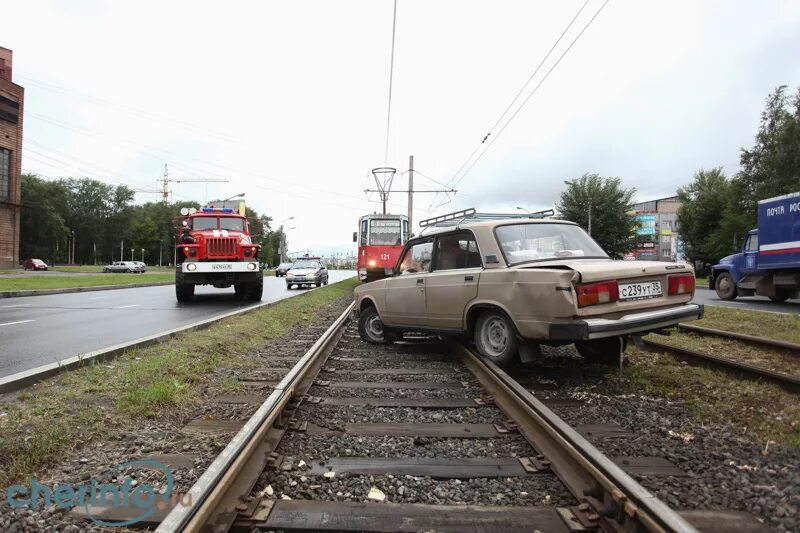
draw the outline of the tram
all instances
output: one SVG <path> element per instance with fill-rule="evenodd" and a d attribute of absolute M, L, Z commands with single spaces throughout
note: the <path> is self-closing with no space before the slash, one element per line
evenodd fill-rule
<path fill-rule="evenodd" d="M 353 233 L 353 242 L 358 242 L 358 271 L 359 279 L 363 282 L 374 281 L 386 277 L 384 269 L 394 267 L 405 244 L 409 238 L 409 230 L 408 217 L 404 215 L 382 214 L 371 214 L 360 217 L 359 222 L 359 231 Z"/>

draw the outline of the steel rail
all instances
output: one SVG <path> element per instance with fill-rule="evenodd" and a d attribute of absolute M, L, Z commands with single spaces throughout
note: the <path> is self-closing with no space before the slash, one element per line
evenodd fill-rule
<path fill-rule="evenodd" d="M 313 377 L 313 372 L 321 366 L 322 362 L 339 340 L 355 304 L 351 303 L 348 307 L 291 369 L 265 401 L 194 484 L 188 492 L 189 501 L 186 497 L 180 499 L 192 502 L 187 506 L 176 506 L 165 518 L 155 531 L 162 533 L 173 532 L 194 532 L 201 531 L 220 505 L 228 489 L 232 486 L 284 409 L 300 389 L 309 376 Z"/>
<path fill-rule="evenodd" d="M 706 365 L 711 365 L 728 370 L 732 369 L 748 376 L 767 380 L 794 392 L 800 392 L 800 378 L 781 372 L 715 355 L 675 346 L 648 339 L 642 339 L 644 345 L 656 350 L 662 350 L 670 352 L 679 358 Z"/>
<path fill-rule="evenodd" d="M 678 328 L 682 330 L 688 331 L 711 336 L 725 337 L 750 343 L 755 345 L 779 348 L 792 352 L 796 355 L 800 355 L 800 344 L 757 336 L 727 331 L 711 328 L 687 324 L 679 324 Z"/>
<path fill-rule="evenodd" d="M 638 483 L 507 374 L 492 363 L 481 358 L 461 343 L 451 342 L 468 368 L 492 396 L 496 406 L 516 423 L 520 432 L 532 446 L 550 462 L 550 467 L 578 501 L 589 505 L 579 507 L 589 522 L 608 531 L 642 531 L 678 533 L 697 532 L 696 528 Z"/>

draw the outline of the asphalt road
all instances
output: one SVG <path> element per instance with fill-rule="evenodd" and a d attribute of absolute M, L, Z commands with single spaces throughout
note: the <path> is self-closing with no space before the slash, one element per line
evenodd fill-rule
<path fill-rule="evenodd" d="M 796 314 L 800 313 L 800 299 L 787 300 L 785 303 L 779 303 L 773 302 L 766 297 L 757 296 L 749 297 L 739 297 L 732 301 L 723 300 L 718 298 L 715 291 L 701 287 L 697 287 L 693 301 L 702 304 L 754 310 Z"/>
<path fill-rule="evenodd" d="M 197 287 L 195 301 L 187 304 L 177 304 L 173 285 L 162 286 L 0 299 L 0 377 L 5 376 L 84 353 L 100 349 L 172 329 L 252 305 L 236 299 L 232 288 L 216 289 L 207 286 Z M 264 291 L 262 301 L 276 301 L 301 294 L 309 289 L 287 291 L 284 279 L 268 275 L 264 280 Z M 331 283 L 355 276 L 355 271 L 329 271 Z"/>

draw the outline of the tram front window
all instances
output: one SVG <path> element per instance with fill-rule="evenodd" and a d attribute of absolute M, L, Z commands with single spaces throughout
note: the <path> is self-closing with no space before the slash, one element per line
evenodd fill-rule
<path fill-rule="evenodd" d="M 369 245 L 402 245 L 401 226 L 401 221 L 396 219 L 373 219 L 370 223 L 370 228 Z"/>

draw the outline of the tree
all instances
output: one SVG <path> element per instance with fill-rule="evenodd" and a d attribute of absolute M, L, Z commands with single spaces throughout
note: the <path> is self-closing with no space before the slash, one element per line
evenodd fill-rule
<path fill-rule="evenodd" d="M 699 261 L 703 264 L 707 263 L 714 264 L 722 257 L 731 253 L 734 234 L 740 221 L 735 214 L 742 216 L 742 211 L 738 209 L 737 193 L 740 192 L 739 187 L 727 178 L 720 167 L 709 170 L 702 169 L 695 174 L 693 182 L 678 189 L 678 197 L 682 205 L 678 213 L 678 221 L 681 237 L 684 243 L 686 256 L 693 262 Z"/>
<path fill-rule="evenodd" d="M 755 139 L 755 145 L 749 149 L 742 149 L 740 159 L 741 169 L 735 180 L 740 182 L 744 192 L 742 207 L 755 218 L 758 201 L 768 198 L 794 192 L 800 191 L 800 87 L 791 99 L 786 94 L 786 86 L 780 86 L 766 99 L 766 108 L 762 113 L 760 127 Z"/>
<path fill-rule="evenodd" d="M 64 217 L 66 212 L 66 199 L 69 191 L 59 182 L 46 181 L 33 174 L 22 174 L 21 179 L 22 208 L 20 224 L 20 253 L 23 258 L 41 258 L 50 262 L 60 260 L 56 251 L 63 253 L 63 258 L 66 259 L 66 238 L 69 231 L 66 226 Z M 57 246 L 58 242 L 63 242 L 63 246 Z"/>
<path fill-rule="evenodd" d="M 589 221 L 591 216 L 591 235 L 610 256 L 619 258 L 634 247 L 636 222 L 628 213 L 636 189 L 623 189 L 620 178 L 603 178 L 596 174 L 585 174 L 580 178 L 565 182 L 567 189 L 562 192 L 559 203 L 556 207 L 561 218 L 575 222 L 585 229 L 589 230 Z"/>

